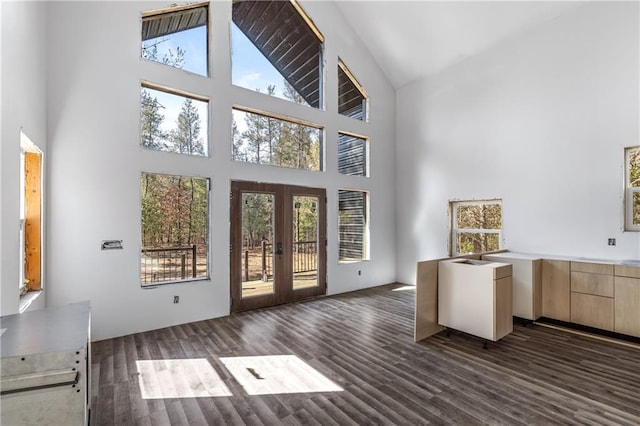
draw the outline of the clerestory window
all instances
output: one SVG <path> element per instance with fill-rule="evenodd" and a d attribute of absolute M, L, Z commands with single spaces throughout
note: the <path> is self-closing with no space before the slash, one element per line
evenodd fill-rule
<path fill-rule="evenodd" d="M 343 115 L 359 120 L 368 121 L 368 107 L 369 101 L 368 96 L 363 88 L 341 59 L 338 62 L 338 112 Z"/>
<path fill-rule="evenodd" d="M 323 108 L 322 89 L 323 36 L 296 1 L 268 1 L 234 0 L 232 6 L 233 27 L 232 32 L 232 81 L 235 85 L 317 108 Z"/>
<path fill-rule="evenodd" d="M 208 77 L 208 3 L 195 3 L 182 6 L 172 6 L 164 9 L 144 12 L 142 13 L 141 48 L 141 58 L 160 63 Z"/>

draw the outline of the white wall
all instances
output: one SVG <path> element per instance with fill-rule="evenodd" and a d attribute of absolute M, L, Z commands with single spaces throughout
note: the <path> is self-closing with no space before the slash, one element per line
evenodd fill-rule
<path fill-rule="evenodd" d="M 0 168 L 1 172 L 0 193 L 1 216 L 0 221 L 0 256 L 1 260 L 0 279 L 0 315 L 7 315 L 17 313 L 19 308 L 19 235 L 20 135 L 21 129 L 43 152 L 46 163 L 47 153 L 46 120 L 46 58 L 47 4 L 39 2 L 3 2 L 0 6 L 0 41 L 1 93 Z M 44 297 L 40 297 L 32 307 L 44 307 Z M 43 273 L 43 286 L 47 288 L 46 269 Z"/>
<path fill-rule="evenodd" d="M 332 294 L 395 281 L 395 155 L 394 142 L 395 116 L 394 91 L 359 41 L 349 32 L 332 4 L 317 2 L 301 3 L 326 38 L 326 111 L 315 110 L 240 88 L 231 85 L 229 44 L 231 1 L 211 3 L 213 78 L 206 78 L 139 59 L 140 39 L 140 12 L 166 6 L 166 2 L 62 2 L 49 4 L 48 133 L 50 146 L 49 189 L 49 289 L 47 302 L 50 306 L 91 299 L 93 318 L 93 338 L 97 340 L 170 325 L 226 315 L 229 311 L 229 203 L 230 181 L 235 179 L 297 184 L 328 189 L 328 292 Z M 152 289 L 141 289 L 139 282 L 140 218 L 139 178 L 142 171 L 204 176 L 212 179 L 210 227 L 211 233 L 210 281 L 167 285 Z M 277 112 L 325 125 L 327 172 L 319 173 L 231 162 L 231 108 L 234 103 Z M 144 150 L 139 147 L 139 100 L 141 79 L 211 97 L 211 158 L 197 158 Z M 337 224 L 337 194 L 339 187 L 371 190 L 371 262 L 338 265 Z M 337 114 L 337 56 L 341 56 L 371 96 L 371 123 L 360 123 Z M 337 173 L 337 131 L 348 130 L 371 137 L 371 178 L 345 177 Z M 99 251 L 102 239 L 124 239 L 124 250 Z M 173 295 L 180 295 L 180 304 L 172 304 Z"/>
<path fill-rule="evenodd" d="M 553 21 L 450 68 L 439 74 L 402 87 L 397 94 L 397 166 L 398 282 L 415 283 L 415 261 L 447 255 L 448 233 L 448 200 L 455 199 L 503 198 L 504 246 L 511 250 L 615 259 L 638 258 L 640 251 L 638 233 L 622 232 L 623 147 L 639 144 L 639 11 L 637 2 L 594 2 L 577 8 Z M 607 237 L 617 238 L 617 247 L 607 247 Z"/>

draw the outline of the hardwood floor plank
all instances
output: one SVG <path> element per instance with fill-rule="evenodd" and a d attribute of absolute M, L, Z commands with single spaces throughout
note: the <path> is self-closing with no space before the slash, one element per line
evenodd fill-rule
<path fill-rule="evenodd" d="M 537 325 L 514 327 L 514 332 L 483 350 L 482 340 L 461 333 L 439 334 L 417 344 L 413 342 L 413 291 L 393 291 L 395 284 L 335 296 L 319 298 L 276 307 L 238 313 L 231 316 L 187 324 L 96 342 L 92 346 L 92 406 L 91 425 L 262 425 L 461 424 L 554 425 L 559 424 L 640 425 L 640 347 L 626 346 Z M 270 371 L 261 359 L 259 371 L 229 369 L 222 358 L 274 356 L 293 356 L 342 389 L 334 392 L 311 392 L 306 388 L 295 389 L 291 386 L 312 385 L 316 382 L 306 377 L 290 380 L 301 373 L 300 367 Z M 251 396 L 240 381 L 254 380 L 259 389 L 272 389 Z M 159 395 L 185 396 L 177 398 L 150 397 L 141 393 L 141 384 Z M 139 370 L 145 364 L 144 378 Z"/>

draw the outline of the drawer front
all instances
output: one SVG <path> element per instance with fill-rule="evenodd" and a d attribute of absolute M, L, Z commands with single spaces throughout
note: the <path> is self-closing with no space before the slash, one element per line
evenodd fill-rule
<path fill-rule="evenodd" d="M 617 276 L 627 277 L 634 278 L 640 278 L 640 267 L 629 266 L 623 265 L 615 265 L 614 269 L 616 277 Z"/>
<path fill-rule="evenodd" d="M 577 292 L 600 296 L 610 297 L 614 297 L 614 276 L 580 272 L 571 272 L 571 292 Z"/>
<path fill-rule="evenodd" d="M 614 331 L 614 299 L 610 298 L 580 293 L 571 293 L 571 322 L 583 325 L 610 331 Z"/>
<path fill-rule="evenodd" d="M 614 265 L 612 264 L 595 263 L 581 262 L 571 261 L 571 271 L 591 273 L 598 274 L 606 274 L 613 275 L 614 271 Z"/>

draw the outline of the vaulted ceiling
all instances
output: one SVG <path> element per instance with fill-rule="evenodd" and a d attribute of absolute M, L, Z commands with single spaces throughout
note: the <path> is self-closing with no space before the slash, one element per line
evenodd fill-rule
<path fill-rule="evenodd" d="M 574 1 L 385 1 L 369 0 L 361 1 L 337 0 L 336 4 L 350 24 L 365 44 L 394 87 L 398 88 L 412 81 L 425 76 L 435 74 L 456 63 L 486 50 L 506 39 L 542 25 L 574 8 L 579 7 L 585 3 Z"/>

